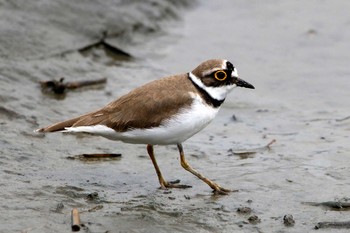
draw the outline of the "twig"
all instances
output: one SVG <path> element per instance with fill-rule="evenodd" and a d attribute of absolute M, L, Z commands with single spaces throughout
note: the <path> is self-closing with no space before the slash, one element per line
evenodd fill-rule
<path fill-rule="evenodd" d="M 59 80 L 52 80 L 44 81 L 40 81 L 40 86 L 41 84 L 42 89 L 48 89 L 52 91 L 57 94 L 61 94 L 64 93 L 66 87 L 65 86 L 63 83 L 64 78 L 60 78 Z"/>
<path fill-rule="evenodd" d="M 63 77 L 58 80 L 52 80 L 44 81 L 40 81 L 41 87 L 44 89 L 49 89 L 55 93 L 56 94 L 63 94 L 66 89 L 73 89 L 80 88 L 86 86 L 101 84 L 106 83 L 107 79 L 105 78 L 98 79 L 94 80 L 85 80 L 81 81 L 69 82 L 63 83 L 64 79 Z"/>
<path fill-rule="evenodd" d="M 338 122 L 344 121 L 350 119 L 350 116 L 347 116 L 347 117 L 339 119 L 334 120 Z"/>
<path fill-rule="evenodd" d="M 316 224 L 315 229 L 326 228 L 338 228 L 336 229 L 344 228 L 349 229 L 350 227 L 350 221 L 345 221 L 343 222 L 321 222 L 317 223 L 317 226 Z"/>
<path fill-rule="evenodd" d="M 71 222 L 72 220 L 72 226 L 71 224 L 72 231 L 76 232 L 79 231 L 80 231 L 81 224 L 80 219 L 79 213 L 77 209 L 75 208 L 74 207 L 71 213 L 72 218 Z"/>
<path fill-rule="evenodd" d="M 84 46 L 77 48 L 67 49 L 67 50 L 56 53 L 54 53 L 50 55 L 41 56 L 37 57 L 33 57 L 32 59 L 46 59 L 50 57 L 61 57 L 65 55 L 74 53 L 78 51 L 79 52 L 83 54 L 88 52 L 92 49 L 96 48 L 101 47 L 107 52 L 111 53 L 115 56 L 119 57 L 123 59 L 130 59 L 134 57 L 129 53 L 117 47 L 110 43 L 106 42 L 107 36 L 108 36 L 108 32 L 106 31 L 102 33 L 102 38 L 97 41 L 92 42 Z"/>
<path fill-rule="evenodd" d="M 108 34 L 108 33 L 109 32 L 105 31 L 102 36 L 100 40 L 98 41 L 85 46 L 77 50 L 81 53 L 84 53 L 89 51 L 94 48 L 101 47 L 107 52 L 109 52 L 115 55 L 116 56 L 122 56 L 125 58 L 132 58 L 132 55 L 126 52 L 107 42 L 106 41 Z"/>
<path fill-rule="evenodd" d="M 103 208 L 103 205 L 98 205 L 88 210 L 88 212 L 93 212 L 99 210 Z"/>
<path fill-rule="evenodd" d="M 81 156 L 85 158 L 112 158 L 119 157 L 122 155 L 120 154 L 82 154 Z"/>
<path fill-rule="evenodd" d="M 270 147 L 272 144 L 276 142 L 276 140 L 274 139 L 266 145 L 262 147 L 254 148 L 250 149 L 246 149 L 242 150 L 234 151 L 231 149 L 228 151 L 235 155 L 243 156 L 245 158 L 249 157 L 249 155 L 255 154 L 259 152 L 262 152 L 266 150 L 270 150 L 271 149 Z"/>
<path fill-rule="evenodd" d="M 271 149 L 270 146 L 277 141 L 274 139 L 272 141 L 268 143 L 265 147 L 268 149 Z"/>
<path fill-rule="evenodd" d="M 102 84 L 107 82 L 107 79 L 105 78 L 100 78 L 102 79 L 91 80 L 87 80 L 72 82 L 67 82 L 66 84 L 66 88 L 70 89 L 74 89 L 86 86 L 93 85 Z"/>
<path fill-rule="evenodd" d="M 88 162 L 91 161 L 106 161 L 119 159 L 122 155 L 121 154 L 113 153 L 115 154 L 111 153 L 113 154 L 83 154 L 72 156 L 67 156 L 66 158 L 70 160 L 79 160 Z"/>
<path fill-rule="evenodd" d="M 330 208 L 340 210 L 346 209 L 350 208 L 350 203 L 346 202 L 330 201 L 326 202 L 319 202 L 321 203 L 315 202 L 303 202 L 303 204 L 307 204 L 313 206 L 321 206 Z"/>

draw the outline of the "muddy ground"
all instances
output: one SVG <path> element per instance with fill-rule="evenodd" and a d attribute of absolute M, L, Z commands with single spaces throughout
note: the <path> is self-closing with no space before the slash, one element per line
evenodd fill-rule
<path fill-rule="evenodd" d="M 175 4 L 168 1 L 89 1 L 43 1 L 0 1 L 0 187 L 0 232 L 70 232 L 71 208 L 78 208 L 84 227 L 81 232 L 333 232 L 347 232 L 346 227 L 314 229 L 318 222 L 350 221 L 350 215 L 346 208 L 332 208 L 322 205 L 309 204 L 333 201 L 348 203 L 350 196 L 349 168 L 350 154 L 349 134 L 350 130 L 349 66 L 350 56 L 350 3 L 346 1 L 245 1 L 195 2 L 179 1 Z M 168 180 L 178 179 L 194 188 L 183 190 L 161 190 L 144 145 L 130 145 L 95 137 L 52 134 L 44 136 L 33 133 L 34 129 L 96 109 L 140 85 L 163 76 L 190 71 L 203 61 L 212 58 L 226 58 L 235 64 L 241 77 L 255 86 L 256 90 L 236 89 L 230 94 L 216 119 L 204 130 L 183 144 L 191 165 L 224 187 L 240 190 L 227 196 L 213 196 L 209 187 L 181 168 L 176 146 L 157 146 L 155 150 L 161 169 Z M 68 81 L 107 78 L 106 84 L 69 91 L 59 97 L 41 90 L 38 81 L 62 78 Z M 102 160 L 70 159 L 85 153 L 121 153 L 121 157 Z M 104 36 L 109 44 L 126 52 L 116 53 L 102 46 L 86 47 L 99 41 Z M 270 150 L 252 150 L 256 153 L 233 153 L 263 146 L 276 139 Z M 291 215 L 295 223 L 289 225 L 283 221 L 284 215 Z"/>

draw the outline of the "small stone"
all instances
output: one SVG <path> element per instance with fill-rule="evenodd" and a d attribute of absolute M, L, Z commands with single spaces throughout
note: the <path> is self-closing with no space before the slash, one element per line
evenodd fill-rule
<path fill-rule="evenodd" d="M 295 222 L 295 221 L 292 215 L 290 214 L 286 214 L 288 215 L 284 215 L 283 220 L 285 226 L 294 226 Z"/>
<path fill-rule="evenodd" d="M 64 206 L 62 202 L 61 202 L 59 203 L 58 203 L 55 210 L 53 211 L 59 213 L 63 210 Z"/>
<path fill-rule="evenodd" d="M 250 214 L 252 211 L 253 210 L 249 207 L 239 207 L 237 210 L 238 213 L 246 214 Z"/>
<path fill-rule="evenodd" d="M 255 111 L 259 113 L 265 113 L 270 111 L 267 109 L 259 109 Z"/>
<path fill-rule="evenodd" d="M 233 114 L 232 116 L 232 120 L 235 121 L 237 121 L 237 117 Z"/>
<path fill-rule="evenodd" d="M 254 215 L 253 215 L 249 217 L 248 220 L 250 223 L 255 225 L 256 224 L 260 223 L 261 221 L 258 216 Z"/>
<path fill-rule="evenodd" d="M 93 192 L 93 193 L 88 194 L 86 198 L 88 199 L 86 200 L 92 201 L 98 199 L 98 193 L 97 192 Z"/>
<path fill-rule="evenodd" d="M 313 29 L 310 29 L 305 33 L 310 36 L 314 36 L 317 35 L 318 31 L 317 33 L 317 30 Z"/>

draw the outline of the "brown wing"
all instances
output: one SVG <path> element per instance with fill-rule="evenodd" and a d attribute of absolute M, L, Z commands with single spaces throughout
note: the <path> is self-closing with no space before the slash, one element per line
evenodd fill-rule
<path fill-rule="evenodd" d="M 70 127 L 80 119 L 82 117 L 79 117 L 75 118 L 68 120 L 62 122 L 56 123 L 47 127 L 41 128 L 35 131 L 40 132 L 54 132 L 63 130 L 67 127 Z"/>
<path fill-rule="evenodd" d="M 176 114 L 179 109 L 188 106 L 192 103 L 192 98 L 188 92 L 189 91 L 195 91 L 186 74 L 179 76 L 174 76 L 154 81 L 136 89 L 118 99 L 99 110 L 70 120 L 58 123 L 40 130 L 42 132 L 50 132 L 62 130 L 66 127 L 91 126 L 94 125 L 105 125 L 116 130 L 116 131 L 123 132 L 131 128 L 149 128 L 159 126 L 164 120 L 172 115 Z M 185 89 L 179 89 L 180 85 Z"/>

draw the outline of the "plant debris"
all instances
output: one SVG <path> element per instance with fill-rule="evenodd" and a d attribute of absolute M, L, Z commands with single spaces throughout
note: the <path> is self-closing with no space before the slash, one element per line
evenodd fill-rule
<path fill-rule="evenodd" d="M 92 208 L 87 211 L 89 212 L 94 212 L 103 208 L 103 205 L 99 205 L 95 206 Z"/>
<path fill-rule="evenodd" d="M 67 159 L 74 160 L 89 161 L 106 160 L 111 160 L 119 158 L 123 155 L 119 153 L 103 153 L 101 154 L 93 153 L 91 154 L 83 154 L 74 156 L 70 156 L 66 157 Z"/>
<path fill-rule="evenodd" d="M 252 155 L 271 149 L 270 146 L 277 141 L 274 139 L 266 145 L 262 147 L 255 148 L 249 149 L 244 149 L 235 151 L 231 149 L 228 150 L 231 154 L 228 155 L 237 155 L 241 157 L 241 159 L 244 159 L 252 157 Z"/>
<path fill-rule="evenodd" d="M 79 213 L 77 209 L 76 208 L 72 208 L 74 209 L 71 212 L 71 228 L 73 232 L 81 231 L 80 230 L 81 225 Z"/>
<path fill-rule="evenodd" d="M 341 222 L 321 222 L 317 223 L 317 226 L 316 224 L 315 229 L 327 228 L 331 228 L 342 229 L 340 228 L 350 229 L 350 221 L 345 221 Z"/>
<path fill-rule="evenodd" d="M 315 202 L 303 202 L 303 204 L 305 204 L 313 206 L 317 206 L 326 207 L 335 210 L 350 210 L 350 202 L 331 201 L 330 201 L 326 201 L 328 202 L 319 202 L 321 203 Z"/>
<path fill-rule="evenodd" d="M 107 79 L 105 78 L 98 79 L 94 80 L 87 80 L 71 82 L 64 82 L 64 78 L 63 77 L 58 80 L 56 80 L 40 81 L 40 84 L 43 90 L 48 90 L 56 94 L 62 94 L 68 89 L 75 89 L 87 86 L 102 84 L 106 83 Z"/>
<path fill-rule="evenodd" d="M 340 122 L 350 119 L 350 116 L 348 116 L 340 119 L 336 119 L 335 121 Z"/>

